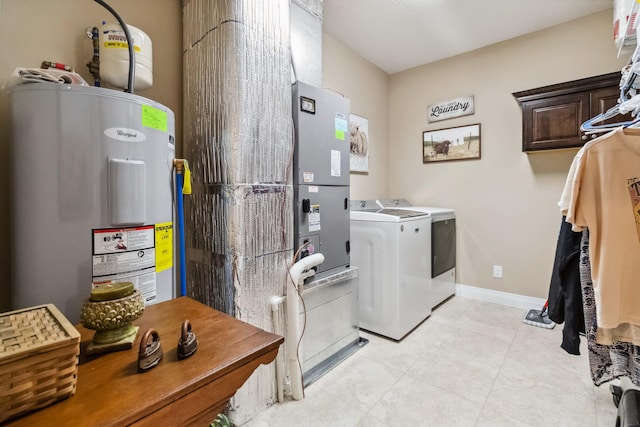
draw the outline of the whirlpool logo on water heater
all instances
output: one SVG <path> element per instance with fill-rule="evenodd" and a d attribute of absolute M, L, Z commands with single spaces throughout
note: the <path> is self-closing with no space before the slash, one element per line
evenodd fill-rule
<path fill-rule="evenodd" d="M 110 138 L 123 141 L 136 142 L 141 142 L 146 140 L 146 135 L 138 130 L 126 128 L 109 128 L 104 131 L 105 135 Z"/>

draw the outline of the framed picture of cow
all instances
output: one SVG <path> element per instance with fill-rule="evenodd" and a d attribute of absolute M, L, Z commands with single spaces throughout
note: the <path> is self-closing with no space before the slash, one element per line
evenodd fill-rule
<path fill-rule="evenodd" d="M 423 164 L 453 160 L 459 160 L 480 159 L 481 151 L 480 124 L 471 124 L 462 126 L 433 130 L 423 132 L 422 144 L 423 160 Z"/>
<path fill-rule="evenodd" d="M 350 114 L 350 172 L 355 172 L 368 173 L 369 167 L 368 163 L 370 147 L 368 119 L 354 114 Z"/>

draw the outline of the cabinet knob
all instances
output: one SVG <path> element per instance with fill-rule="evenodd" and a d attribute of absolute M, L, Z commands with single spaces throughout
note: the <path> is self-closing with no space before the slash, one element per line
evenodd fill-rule
<path fill-rule="evenodd" d="M 587 135 L 583 135 L 582 134 L 581 139 L 586 141 L 589 137 Z"/>

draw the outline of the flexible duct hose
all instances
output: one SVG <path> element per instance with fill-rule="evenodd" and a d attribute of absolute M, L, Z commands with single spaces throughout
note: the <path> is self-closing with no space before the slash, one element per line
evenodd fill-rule
<path fill-rule="evenodd" d="M 299 320 L 299 304 L 298 300 L 301 294 L 299 286 L 303 284 L 305 278 L 311 276 L 314 272 L 312 268 L 324 262 L 324 256 L 320 253 L 316 253 L 303 258 L 294 264 L 289 271 L 286 297 L 287 305 L 287 332 L 286 341 L 290 347 L 289 354 L 289 365 L 291 381 L 292 394 L 293 400 L 301 400 L 304 396 L 304 392 L 302 368 L 296 349 L 299 345 L 301 338 Z"/>

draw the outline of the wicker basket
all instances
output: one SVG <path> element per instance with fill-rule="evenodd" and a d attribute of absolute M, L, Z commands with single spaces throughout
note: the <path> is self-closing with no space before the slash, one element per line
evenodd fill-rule
<path fill-rule="evenodd" d="M 0 314 L 0 422 L 32 410 L 44 407 L 58 400 L 75 394 L 79 350 L 80 334 L 53 304 L 48 304 Z"/>

